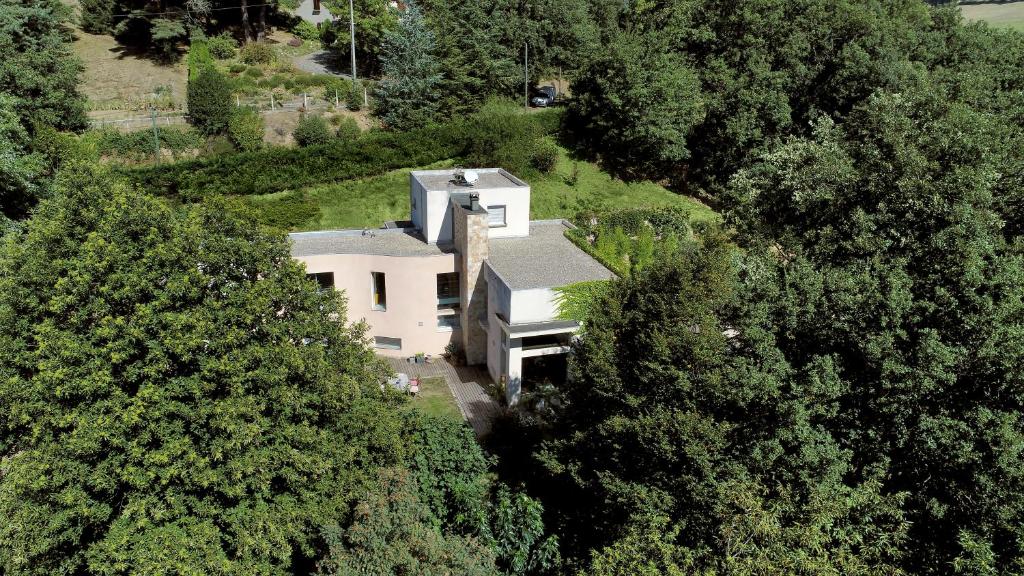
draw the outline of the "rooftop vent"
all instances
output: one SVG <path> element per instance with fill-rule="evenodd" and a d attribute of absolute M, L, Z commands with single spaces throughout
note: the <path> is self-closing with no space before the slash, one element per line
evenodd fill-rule
<path fill-rule="evenodd" d="M 475 192 L 471 192 L 469 195 L 470 204 L 470 208 L 472 211 L 476 211 L 480 209 L 479 198 L 479 193 Z"/>
<path fill-rule="evenodd" d="M 479 181 L 479 175 L 477 172 L 470 170 L 463 170 L 460 168 L 456 168 L 453 174 L 453 183 L 459 186 L 467 186 L 471 187 Z"/>

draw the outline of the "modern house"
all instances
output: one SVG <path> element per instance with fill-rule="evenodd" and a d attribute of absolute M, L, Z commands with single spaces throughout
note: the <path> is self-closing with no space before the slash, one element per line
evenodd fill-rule
<path fill-rule="evenodd" d="M 349 322 L 365 320 L 378 352 L 384 355 L 442 354 L 452 342 L 462 350 L 469 365 L 486 365 L 494 381 L 505 382 L 509 403 L 517 402 L 520 393 L 550 374 L 565 376 L 565 355 L 579 323 L 558 318 L 558 288 L 584 281 L 608 280 L 614 275 L 563 234 L 572 225 L 562 220 L 530 221 L 530 186 L 502 169 L 454 170 L 412 171 L 410 178 L 411 220 L 388 223 L 381 229 L 306 232 L 290 234 L 293 255 L 321 285 L 346 292 Z"/>

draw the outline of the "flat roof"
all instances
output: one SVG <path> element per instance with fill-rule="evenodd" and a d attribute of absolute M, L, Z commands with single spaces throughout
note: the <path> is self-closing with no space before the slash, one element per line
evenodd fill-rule
<path fill-rule="evenodd" d="M 420 183 L 425 190 L 432 191 L 447 191 L 450 184 L 454 192 L 467 192 L 474 190 L 501 188 L 528 187 L 524 182 L 500 168 L 471 168 L 462 170 L 476 172 L 480 179 L 472 186 L 462 186 L 454 184 L 456 169 L 451 169 L 411 171 L 411 177 Z"/>
<path fill-rule="evenodd" d="M 583 281 L 606 280 L 614 278 L 614 274 L 568 239 L 564 233 L 571 225 L 561 220 L 530 221 L 529 237 L 490 238 L 487 264 L 511 290 L 521 290 L 559 287 Z"/>
<path fill-rule="evenodd" d="M 395 228 L 393 229 L 336 230 L 292 233 L 288 235 L 291 245 L 291 256 L 296 257 L 336 254 L 358 254 L 388 256 L 435 256 L 453 253 L 450 246 L 442 246 L 426 243 L 414 228 Z"/>

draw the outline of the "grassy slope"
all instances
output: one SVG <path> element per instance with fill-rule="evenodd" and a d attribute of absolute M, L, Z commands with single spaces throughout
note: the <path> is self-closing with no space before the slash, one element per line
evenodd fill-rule
<path fill-rule="evenodd" d="M 718 220 L 718 215 L 706 206 L 690 198 L 673 193 L 652 182 L 628 183 L 612 178 L 595 165 L 584 161 L 575 162 L 567 157 L 565 150 L 560 150 L 559 162 L 553 173 L 545 176 L 527 178 L 532 188 L 531 219 L 570 218 L 582 210 L 626 208 L 632 206 L 684 206 L 690 209 L 692 221 Z M 305 230 L 379 227 L 384 221 L 408 219 L 409 215 L 409 169 L 401 169 L 381 176 L 307 188 L 301 191 L 307 201 L 319 207 L 319 214 L 310 218 L 300 216 L 285 227 L 295 230 Z M 294 192 L 246 198 L 248 203 L 264 214 L 279 213 L 290 198 L 294 202 Z M 574 187 L 567 184 L 575 166 L 578 170 L 578 178 Z M 443 162 L 423 168 L 449 167 L 453 162 Z"/>
<path fill-rule="evenodd" d="M 994 27 L 1006 27 L 1024 31 L 1024 2 L 1009 2 L 1003 3 L 960 5 L 961 12 L 966 19 L 971 21 L 984 20 Z"/>

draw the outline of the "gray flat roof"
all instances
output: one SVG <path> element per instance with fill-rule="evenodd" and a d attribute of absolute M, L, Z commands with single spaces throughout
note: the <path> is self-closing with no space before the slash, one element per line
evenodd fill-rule
<path fill-rule="evenodd" d="M 392 229 L 348 230 L 323 231 L 292 233 L 288 235 L 291 243 L 291 255 L 295 257 L 334 254 L 360 254 L 390 256 L 433 256 L 451 253 L 450 246 L 439 246 L 435 244 L 428 244 L 414 229 L 406 228 Z"/>
<path fill-rule="evenodd" d="M 513 290 L 560 287 L 582 281 L 605 280 L 614 278 L 614 274 L 563 235 L 570 225 L 560 220 L 530 221 L 530 231 L 527 237 L 491 238 L 487 265 Z"/>
<path fill-rule="evenodd" d="M 463 171 L 475 171 L 480 178 L 473 187 L 452 185 L 452 190 L 459 192 L 492 188 L 526 187 L 526 184 L 500 168 L 468 168 Z M 411 176 L 421 184 L 427 191 L 441 191 L 448 190 L 449 185 L 455 180 L 455 169 L 444 169 L 442 170 L 430 170 L 412 171 Z"/>

